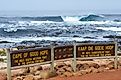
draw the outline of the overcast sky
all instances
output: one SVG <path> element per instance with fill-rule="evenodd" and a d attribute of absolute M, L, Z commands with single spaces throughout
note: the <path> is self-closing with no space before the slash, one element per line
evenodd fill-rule
<path fill-rule="evenodd" d="M 121 0 L 0 0 L 0 11 L 46 11 L 51 10 L 66 11 L 70 11 L 74 10 L 78 12 L 79 11 L 95 12 L 101 11 L 104 12 L 111 12 L 111 10 L 113 14 L 115 10 L 115 13 L 120 13 L 121 11 Z"/>

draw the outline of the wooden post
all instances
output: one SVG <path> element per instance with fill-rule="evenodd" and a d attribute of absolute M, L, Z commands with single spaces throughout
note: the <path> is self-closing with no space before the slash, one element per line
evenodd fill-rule
<path fill-rule="evenodd" d="M 72 44 L 74 45 L 74 50 L 73 55 L 74 53 L 74 59 L 73 57 L 72 63 L 73 71 L 76 72 L 76 63 L 77 65 L 76 60 L 76 43 Z"/>
<path fill-rule="evenodd" d="M 54 69 L 54 47 L 55 46 L 51 45 L 51 70 L 53 73 Z"/>
<path fill-rule="evenodd" d="M 11 64 L 10 53 L 10 49 L 5 49 L 7 56 L 7 80 L 11 80 Z"/>
<path fill-rule="evenodd" d="M 118 61 L 117 48 L 117 42 L 115 40 L 114 44 L 115 42 L 115 55 L 114 64 L 114 68 L 117 69 L 118 67 Z"/>

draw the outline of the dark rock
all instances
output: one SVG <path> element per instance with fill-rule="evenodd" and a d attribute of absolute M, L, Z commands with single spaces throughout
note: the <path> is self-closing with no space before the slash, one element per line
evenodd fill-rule
<path fill-rule="evenodd" d="M 86 17 L 81 18 L 80 21 L 100 21 L 104 20 L 104 18 L 98 15 L 94 15 L 92 14 Z"/>
<path fill-rule="evenodd" d="M 90 63 L 89 65 L 90 67 L 99 68 L 100 66 L 96 63 Z"/>

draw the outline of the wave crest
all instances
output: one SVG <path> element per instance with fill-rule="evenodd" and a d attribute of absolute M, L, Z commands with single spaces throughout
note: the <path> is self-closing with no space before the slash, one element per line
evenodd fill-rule
<path fill-rule="evenodd" d="M 80 19 L 79 21 L 104 21 L 106 19 L 104 17 L 100 15 L 91 14 L 87 16 Z"/>
<path fill-rule="evenodd" d="M 59 22 L 63 22 L 63 20 L 61 16 L 47 16 L 43 17 L 22 17 L 20 18 L 26 20 L 39 21 L 52 21 Z"/>
<path fill-rule="evenodd" d="M 72 16 L 66 16 L 62 17 L 65 22 L 67 22 L 70 21 L 68 22 L 79 21 L 80 19 L 80 17 Z"/>

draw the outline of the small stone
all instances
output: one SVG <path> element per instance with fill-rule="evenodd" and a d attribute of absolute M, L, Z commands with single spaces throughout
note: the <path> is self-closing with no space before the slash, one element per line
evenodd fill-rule
<path fill-rule="evenodd" d="M 81 76 L 82 75 L 81 72 L 78 71 L 72 74 L 75 76 Z"/>
<path fill-rule="evenodd" d="M 89 65 L 90 67 L 99 68 L 100 66 L 96 63 L 90 63 Z"/>
<path fill-rule="evenodd" d="M 11 76 L 19 76 L 24 74 L 28 72 L 28 69 L 26 68 L 22 68 L 20 69 L 12 70 L 11 73 L 12 73 Z"/>
<path fill-rule="evenodd" d="M 99 72 L 98 69 L 94 69 L 93 71 L 92 69 L 92 73 L 98 73 Z"/>
<path fill-rule="evenodd" d="M 14 80 L 23 80 L 23 78 L 19 76 L 14 78 L 12 79 Z"/>
<path fill-rule="evenodd" d="M 62 75 L 63 73 L 58 70 L 57 72 L 56 70 L 57 75 Z"/>
<path fill-rule="evenodd" d="M 108 66 L 106 64 L 102 64 L 101 66 L 100 64 L 100 67 L 105 68 Z"/>
<path fill-rule="evenodd" d="M 80 67 L 83 65 L 81 64 L 77 64 L 76 66 L 77 70 L 80 70 Z"/>
<path fill-rule="evenodd" d="M 35 75 L 37 76 L 34 76 L 34 80 L 39 80 L 43 78 L 39 75 Z"/>
<path fill-rule="evenodd" d="M 108 70 L 114 69 L 114 65 L 109 64 L 107 67 L 110 69 Z"/>
<path fill-rule="evenodd" d="M 7 80 L 7 78 L 6 74 L 0 73 L 0 80 Z"/>
<path fill-rule="evenodd" d="M 87 71 L 86 70 L 82 70 L 79 72 L 83 75 L 87 74 Z"/>
<path fill-rule="evenodd" d="M 65 72 L 63 75 L 67 76 L 65 77 L 70 77 L 74 75 L 70 72 Z"/>
<path fill-rule="evenodd" d="M 42 71 L 40 74 L 41 78 L 46 79 L 51 77 L 55 77 L 57 75 L 55 71 L 51 71 L 47 70 L 49 71 Z"/>
<path fill-rule="evenodd" d="M 32 75 L 28 75 L 22 80 L 34 80 L 34 76 Z"/>
<path fill-rule="evenodd" d="M 108 70 L 111 68 L 107 67 L 104 69 Z"/>
<path fill-rule="evenodd" d="M 99 67 L 98 70 L 99 72 L 103 72 L 105 68 L 103 67 Z"/>
<path fill-rule="evenodd" d="M 70 67 L 68 67 L 67 66 L 66 71 L 71 72 L 74 70 Z"/>
<path fill-rule="evenodd" d="M 39 70 L 42 70 L 42 66 L 32 66 L 34 67 L 29 67 L 29 69 L 30 73 L 33 73 Z"/>
<path fill-rule="evenodd" d="M 57 63 L 56 67 L 59 68 L 64 67 L 62 66 L 66 66 L 66 64 L 62 62 L 58 62 L 60 63 Z"/>
<path fill-rule="evenodd" d="M 90 69 L 86 69 L 87 73 L 91 73 L 92 70 L 89 68 Z"/>
<path fill-rule="evenodd" d="M 93 67 L 90 68 L 92 73 L 97 73 L 98 71 L 99 70 Z"/>
<path fill-rule="evenodd" d="M 36 70 L 35 75 L 39 75 L 41 72 L 42 71 L 37 71 Z"/>
<path fill-rule="evenodd" d="M 63 77 L 62 78 L 66 76 L 64 75 L 59 75 L 59 77 Z"/>
<path fill-rule="evenodd" d="M 62 68 L 61 67 L 58 71 L 62 72 L 63 73 L 66 71 Z"/>
<path fill-rule="evenodd" d="M 40 75 L 42 79 L 45 79 L 49 78 L 49 73 L 51 72 L 47 71 L 41 71 Z"/>
<path fill-rule="evenodd" d="M 84 70 L 89 69 L 89 65 L 86 63 L 82 64 L 82 66 L 80 68 L 80 70 Z"/>

